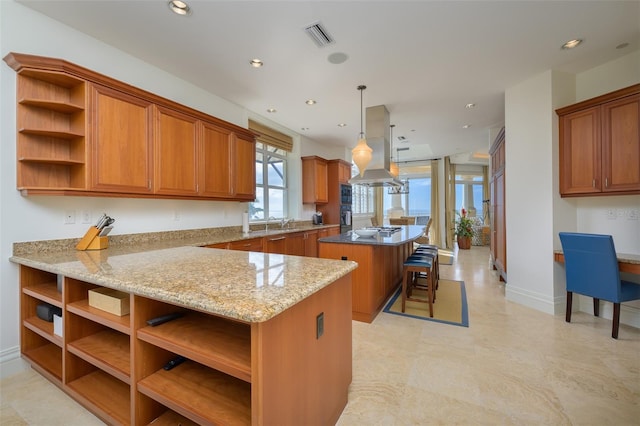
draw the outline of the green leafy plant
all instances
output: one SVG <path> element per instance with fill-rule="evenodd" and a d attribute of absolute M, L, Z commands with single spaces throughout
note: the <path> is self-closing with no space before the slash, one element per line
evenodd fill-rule
<path fill-rule="evenodd" d="M 473 228 L 474 222 L 471 218 L 467 217 L 467 212 L 463 207 L 460 212 L 456 212 L 457 218 L 455 225 L 455 234 L 459 237 L 468 237 L 472 238 L 474 235 L 474 230 Z"/>

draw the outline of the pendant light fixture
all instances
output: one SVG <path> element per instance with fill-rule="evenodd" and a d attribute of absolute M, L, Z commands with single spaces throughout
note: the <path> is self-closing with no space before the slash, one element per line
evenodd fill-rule
<path fill-rule="evenodd" d="M 364 85 L 360 85 L 356 88 L 361 92 L 361 130 L 357 144 L 352 151 L 352 158 L 358 169 L 361 177 L 363 176 L 366 169 L 372 158 L 372 148 L 368 147 L 363 128 L 363 92 L 367 87 Z"/>
<path fill-rule="evenodd" d="M 391 160 L 390 164 L 389 169 L 390 174 L 397 178 L 399 175 L 399 167 L 396 161 L 394 161 L 393 152 L 393 129 L 396 125 L 392 124 L 390 126 L 390 141 L 391 139 L 390 146 Z"/>

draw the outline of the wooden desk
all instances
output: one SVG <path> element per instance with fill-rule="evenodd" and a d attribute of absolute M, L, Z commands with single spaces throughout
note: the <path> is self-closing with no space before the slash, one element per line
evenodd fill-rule
<path fill-rule="evenodd" d="M 640 274 L 640 255 L 636 254 L 617 253 L 619 269 L 622 272 L 624 272 L 636 274 Z M 564 256 L 561 250 L 555 250 L 554 253 L 554 261 L 564 263 Z"/>

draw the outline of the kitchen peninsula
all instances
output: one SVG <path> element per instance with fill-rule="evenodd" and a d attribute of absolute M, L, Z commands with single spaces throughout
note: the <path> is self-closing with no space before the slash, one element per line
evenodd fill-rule
<path fill-rule="evenodd" d="M 21 297 L 21 350 L 23 357 L 39 372 L 108 424 L 250 424 L 254 425 L 335 424 L 345 405 L 352 376 L 351 293 L 351 273 L 357 266 L 355 262 L 179 245 L 175 241 L 132 247 L 117 247 L 92 252 L 69 250 L 14 254 L 10 261 L 19 264 Z M 88 301 L 88 292 L 99 287 L 120 290 L 129 296 L 130 315 L 117 316 L 91 306 Z M 62 309 L 63 333 L 56 334 L 53 324 L 39 318 L 36 307 L 44 302 Z M 183 316 L 157 326 L 147 325 L 150 319 L 177 312 Z M 170 370 L 165 366 L 178 355 L 187 359 Z"/>
<path fill-rule="evenodd" d="M 319 258 L 352 260 L 358 263 L 359 267 L 352 273 L 352 319 L 369 323 L 373 321 L 382 308 L 385 302 L 401 282 L 402 278 L 403 263 L 406 258 L 413 250 L 413 242 L 424 233 L 424 227 L 411 225 L 396 227 L 392 230 L 383 228 L 374 237 L 360 237 L 353 231 L 334 236 L 319 238 Z"/>

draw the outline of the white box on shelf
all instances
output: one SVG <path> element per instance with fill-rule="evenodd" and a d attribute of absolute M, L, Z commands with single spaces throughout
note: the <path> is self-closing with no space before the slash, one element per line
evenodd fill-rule
<path fill-rule="evenodd" d="M 53 315 L 54 330 L 54 334 L 61 337 L 63 336 L 63 317 L 56 314 Z"/>

